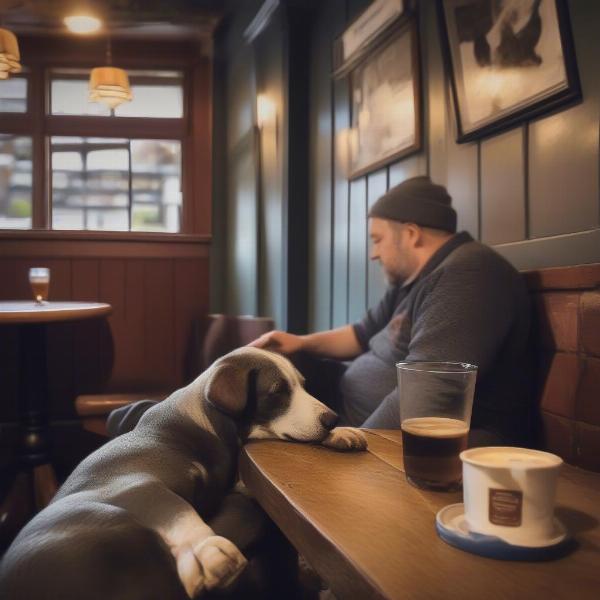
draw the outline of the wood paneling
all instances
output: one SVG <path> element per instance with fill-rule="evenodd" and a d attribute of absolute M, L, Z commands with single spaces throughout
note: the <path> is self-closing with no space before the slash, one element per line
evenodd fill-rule
<path fill-rule="evenodd" d="M 495 249 L 520 270 L 532 269 L 542 267 L 575 265 L 594 262 L 600 260 L 600 228 L 578 233 L 526 241 L 496 246 Z"/>
<path fill-rule="evenodd" d="M 333 236 L 333 309 L 332 326 L 339 326 L 348 323 L 348 280 L 349 240 L 348 236 L 349 218 L 349 186 L 347 178 L 347 139 L 350 123 L 348 83 L 344 80 L 336 80 L 333 87 L 334 99 L 333 115 L 334 133 L 334 142 L 333 146 L 334 156 L 333 217 L 334 221 Z"/>
<path fill-rule="evenodd" d="M 448 92 L 443 73 L 443 65 L 435 6 L 433 2 L 420 3 L 420 17 L 421 47 L 423 51 L 422 73 L 424 108 L 426 151 L 428 159 L 428 173 L 435 182 L 442 183 L 446 181 L 448 170 L 447 158 L 448 154 L 448 119 L 446 103 Z"/>
<path fill-rule="evenodd" d="M 278 10 L 273 15 L 264 33 L 253 41 L 256 63 L 256 94 L 264 94 L 274 106 L 275 112 L 274 118 L 261 127 L 260 136 L 260 181 L 261 185 L 260 208 L 259 271 L 260 275 L 259 304 L 258 310 L 259 314 L 273 317 L 278 327 L 283 328 L 287 327 L 287 233 L 284 218 L 288 197 L 284 186 L 286 182 L 288 150 L 287 125 L 287 72 L 283 51 L 286 41 L 284 30 L 286 26 L 282 10 Z"/>
<path fill-rule="evenodd" d="M 599 175 L 598 133 L 599 113 L 598 102 L 591 101 L 532 123 L 529 136 L 529 189 L 530 233 L 533 238 L 582 231 L 600 226 L 598 181 Z"/>
<path fill-rule="evenodd" d="M 367 254 L 368 268 L 367 291 L 367 306 L 372 307 L 376 305 L 382 297 L 387 286 L 386 280 L 383 271 L 379 262 L 370 260 L 370 240 L 367 233 Z M 368 210 L 372 206 L 377 199 L 386 192 L 387 186 L 387 174 L 386 169 L 373 174 L 368 177 Z"/>
<path fill-rule="evenodd" d="M 409 178 L 427 174 L 426 156 L 422 153 L 411 156 L 390 165 L 389 170 L 389 186 L 390 188 L 401 183 Z"/>
<path fill-rule="evenodd" d="M 366 309 L 367 287 L 367 217 L 366 178 L 362 177 L 350 183 L 350 201 L 349 220 L 350 224 L 349 239 L 348 310 L 348 321 L 352 322 L 360 319 Z"/>
<path fill-rule="evenodd" d="M 163 258 L 167 257 L 194 258 L 207 257 L 209 236 L 186 236 L 154 234 L 121 234 L 113 232 L 90 232 L 89 236 L 84 232 L 33 231 L 29 232 L 0 232 L 0 242 L 3 256 L 11 256 L 56 258 L 85 257 L 96 258 L 100 257 Z"/>
<path fill-rule="evenodd" d="M 175 376 L 174 319 L 167 320 L 163 317 L 168 314 L 173 316 L 174 302 L 173 294 L 174 288 L 174 275 L 172 262 L 165 260 L 156 260 L 151 263 L 145 262 L 144 267 L 144 297 L 143 302 L 145 314 L 144 325 L 144 360 L 152 386 L 157 388 L 161 382 L 174 382 Z"/>
<path fill-rule="evenodd" d="M 525 186 L 523 140 L 523 128 L 517 128 L 484 141 L 481 145 L 481 240 L 489 245 L 522 240 L 526 238 L 525 208 Z"/>
<path fill-rule="evenodd" d="M 145 261 L 129 260 L 125 261 L 125 279 L 123 283 L 125 292 L 125 307 L 124 319 L 120 323 L 122 330 L 118 333 L 120 344 L 115 346 L 115 365 L 114 370 L 115 376 L 120 375 L 119 383 L 124 380 L 126 391 L 132 391 L 138 388 L 150 387 L 147 383 L 143 385 L 145 369 L 144 350 L 145 340 L 145 324 L 147 317 L 144 300 L 145 296 Z M 118 391 L 117 385 L 112 385 L 108 391 Z"/>
<path fill-rule="evenodd" d="M 340 8 L 343 13 L 343 0 L 334 0 L 326 3 L 324 7 L 324 17 L 315 23 L 310 51 L 310 63 L 315 66 L 311 69 L 310 94 L 310 148 L 309 243 L 309 330 L 321 330 L 330 329 L 331 323 L 332 283 L 333 227 L 333 205 L 332 200 L 333 178 L 333 155 L 332 151 L 334 136 L 331 114 L 333 86 L 329 76 L 332 70 L 331 54 L 321 52 L 330 42 L 330 23 L 338 19 L 341 23 Z"/>
<path fill-rule="evenodd" d="M 573 267 L 551 268 L 529 271 L 524 273 L 527 281 L 528 288 L 535 291 L 544 290 L 565 290 L 588 289 L 600 287 L 600 268 L 599 264 L 589 264 Z"/>
<path fill-rule="evenodd" d="M 452 204 L 457 213 L 457 231 L 467 230 L 475 239 L 479 239 L 480 235 L 479 218 L 479 155 L 477 143 L 456 144 L 453 137 L 448 142 L 447 166 L 448 170 L 446 184 L 448 191 L 452 198 Z M 448 135 L 455 135 L 449 130 Z M 443 184 L 443 180 L 437 180 Z"/>
<path fill-rule="evenodd" d="M 82 393 L 144 391 L 151 389 L 176 389 L 198 372 L 190 366 L 194 363 L 190 353 L 193 348 L 193 321 L 208 313 L 209 281 L 207 251 L 198 251 L 196 257 L 142 258 L 118 258 L 88 257 L 83 247 L 94 243 L 73 242 L 82 247 L 82 252 L 70 257 L 62 256 L 50 259 L 18 251 L 18 242 L 12 243 L 17 255 L 4 254 L 0 260 L 0 275 L 3 281 L 0 294 L 3 299 L 29 298 L 30 293 L 26 270 L 32 266 L 48 266 L 51 270 L 50 298 L 56 300 L 96 300 L 110 303 L 114 310 L 109 317 L 78 322 L 48 325 L 48 376 L 51 419 L 70 419 L 75 417 L 73 402 L 76 395 Z M 15 327 L 2 327 L 0 331 L 1 362 L 0 373 L 3 383 L 3 401 L 0 406 L 0 423 L 16 419 L 17 371 L 16 367 L 17 343 Z M 27 248 L 31 242 L 23 241 L 21 245 Z"/>
<path fill-rule="evenodd" d="M 208 265 L 206 261 L 199 264 L 195 261 L 187 260 L 174 263 L 175 292 L 174 301 L 176 309 L 174 317 L 175 333 L 175 376 L 177 381 L 188 381 L 196 377 L 201 371 L 199 340 L 195 339 L 190 325 L 209 312 L 207 290 L 209 279 Z"/>
<path fill-rule="evenodd" d="M 184 210 L 190 210 L 189 218 L 185 218 L 184 222 L 188 227 L 188 231 L 193 233 L 208 234 L 212 233 L 212 116 L 212 66 L 209 60 L 202 59 L 192 73 L 193 81 L 191 102 L 193 107 L 191 133 L 186 140 L 186 148 L 191 149 L 185 168 L 191 171 L 193 175 L 191 179 L 194 202 L 184 202 Z M 188 182 L 190 178 L 184 177 L 184 182 Z"/>
<path fill-rule="evenodd" d="M 229 157 L 230 178 L 228 189 L 228 210 L 229 252 L 226 272 L 231 282 L 228 291 L 228 309 L 233 314 L 256 314 L 258 307 L 258 277 L 259 225 L 257 167 L 255 130 L 251 129 Z M 216 269 L 221 270 L 217 264 Z"/>

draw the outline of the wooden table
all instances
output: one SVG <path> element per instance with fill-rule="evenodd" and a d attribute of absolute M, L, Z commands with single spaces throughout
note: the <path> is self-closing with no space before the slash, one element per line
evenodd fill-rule
<path fill-rule="evenodd" d="M 557 514 L 575 536 L 579 547 L 566 557 L 554 561 L 534 563 L 499 561 L 470 554 L 445 544 L 435 532 L 435 516 L 438 510 L 449 504 L 462 501 L 462 493 L 429 492 L 415 488 L 406 481 L 403 468 L 400 431 L 367 430 L 369 450 L 363 453 L 339 453 L 320 446 L 273 441 L 256 441 L 246 445 L 241 458 L 242 479 L 255 497 L 292 543 L 326 582 L 339 600 L 353 600 L 383 598 L 484 600 L 501 599 L 559 598 L 600 599 L 600 474 L 564 465 L 558 489 Z"/>
<path fill-rule="evenodd" d="M 19 455 L 20 464 L 18 474 L 12 487 L 0 507 L 0 543 L 11 536 L 31 515 L 32 511 L 44 507 L 56 492 L 57 486 L 53 468 L 50 463 L 47 420 L 47 371 L 46 348 L 46 325 L 53 322 L 73 321 L 104 316 L 111 312 L 110 304 L 87 302 L 65 302 L 1 301 L 0 306 L 0 325 L 18 325 L 19 337 L 19 377 L 18 398 L 21 429 Z"/>

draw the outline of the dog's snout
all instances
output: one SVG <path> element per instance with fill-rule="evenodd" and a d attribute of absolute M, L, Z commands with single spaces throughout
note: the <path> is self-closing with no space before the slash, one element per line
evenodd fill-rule
<path fill-rule="evenodd" d="M 328 430 L 332 430 L 335 427 L 339 420 L 339 416 L 334 412 L 328 409 L 327 411 L 320 414 L 319 419 L 324 428 Z"/>

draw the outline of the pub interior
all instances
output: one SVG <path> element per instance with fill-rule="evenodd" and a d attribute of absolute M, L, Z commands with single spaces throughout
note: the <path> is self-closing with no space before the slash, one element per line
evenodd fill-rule
<path fill-rule="evenodd" d="M 160 400 L 191 382 L 218 357 L 274 328 L 300 335 L 356 323 L 382 300 L 387 285 L 380 262 L 370 260 L 369 210 L 384 193 L 412 177 L 425 176 L 447 189 L 457 214 L 457 227 L 504 257 L 521 274 L 531 303 L 532 393 L 536 409 L 536 446 L 563 459 L 556 511 L 569 532 L 570 547 L 559 557 L 499 560 L 449 546 L 435 533 L 436 512 L 463 496 L 418 490 L 404 481 L 399 436 L 369 433 L 367 457 L 277 441 L 252 443 L 241 464 L 242 479 L 281 532 L 285 552 L 300 553 L 300 580 L 293 591 L 226 590 L 218 597 L 329 598 L 463 598 L 596 597 L 600 588 L 600 233 L 600 4 L 580 0 L 233 0 L 4 0 L 0 5 L 0 305 L 0 521 L 0 553 L 4 552 L 27 521 L 46 504 L 80 461 L 106 443 L 107 413 L 139 399 Z M 49 317 L 34 317 L 37 327 L 15 315 L 13 302 L 33 303 L 28 273 L 35 266 L 50 269 L 49 303 L 79 303 Z M 68 28 L 64 18 L 76 14 L 98 18 L 98 30 L 81 33 Z M 375 475 L 357 476 L 361 460 Z M 127 586 L 137 586 L 133 570 Z"/>

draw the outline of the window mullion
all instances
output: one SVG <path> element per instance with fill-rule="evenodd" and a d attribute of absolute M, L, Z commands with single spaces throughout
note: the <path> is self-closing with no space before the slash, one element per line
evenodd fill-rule
<path fill-rule="evenodd" d="M 28 105 L 28 112 L 31 119 L 32 132 L 32 229 L 51 229 L 51 218 L 49 208 L 48 182 L 50 178 L 49 157 L 49 147 L 47 142 L 45 128 L 46 103 L 47 90 L 44 70 L 42 66 L 38 64 L 31 67 L 31 72 L 29 82 Z"/>
<path fill-rule="evenodd" d="M 131 146 L 131 142 L 129 139 L 128 144 L 128 167 L 129 171 L 128 176 L 128 191 L 129 203 L 128 212 L 129 226 L 129 230 L 132 231 L 133 204 L 132 177 L 132 159 Z"/>

